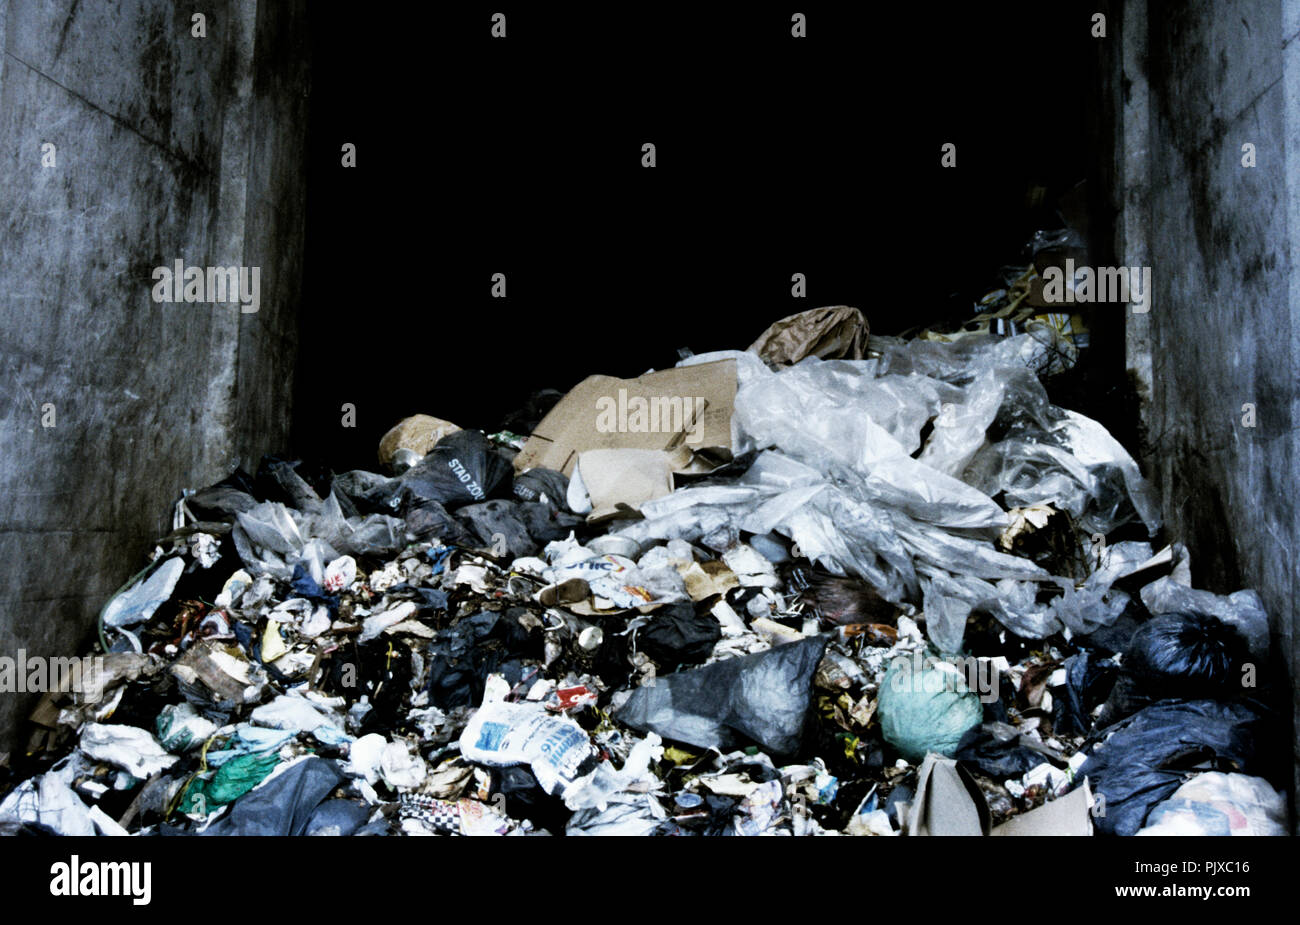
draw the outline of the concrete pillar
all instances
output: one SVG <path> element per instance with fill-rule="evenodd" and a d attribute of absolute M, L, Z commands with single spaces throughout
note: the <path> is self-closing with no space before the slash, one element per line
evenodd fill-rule
<path fill-rule="evenodd" d="M 1248 586 L 1258 590 L 1270 613 L 1276 650 L 1271 670 L 1280 690 L 1288 690 L 1293 718 L 1300 715 L 1295 679 L 1300 676 L 1294 633 L 1296 615 L 1297 471 L 1296 317 L 1300 302 L 1300 0 L 1247 0 L 1237 4 L 1126 0 L 1111 60 L 1113 110 L 1122 131 L 1115 153 L 1122 207 L 1114 234 L 1124 263 L 1153 267 L 1154 298 L 1148 315 L 1128 315 L 1128 365 L 1151 385 L 1150 402 L 1142 409 L 1149 441 L 1146 454 L 1161 492 L 1170 536 L 1189 544 L 1196 586 L 1224 593 Z M 1292 728 L 1293 758 L 1300 769 L 1300 749 Z"/>
<path fill-rule="evenodd" d="M 105 5 L 66 0 L 0 0 L 0 332 L 0 654 L 68 655 L 90 640 L 96 616 L 110 594 L 144 562 L 152 540 L 169 530 L 168 508 L 185 487 L 200 487 L 287 444 L 302 261 L 303 181 L 308 62 L 304 3 L 243 0 L 205 4 L 202 37 L 188 7 L 138 0 Z M 152 299 L 153 269 L 181 259 L 190 267 L 260 267 L 260 307 L 254 314 L 231 304 L 159 304 Z M 11 747 L 31 698 L 0 693 L 0 753 Z"/>

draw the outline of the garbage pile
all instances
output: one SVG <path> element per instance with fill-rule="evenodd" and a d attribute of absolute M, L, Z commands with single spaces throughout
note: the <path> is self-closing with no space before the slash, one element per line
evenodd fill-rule
<path fill-rule="evenodd" d="M 488 434 L 423 414 L 399 423 L 380 443 L 381 472 L 331 472 L 277 457 L 182 498 L 150 564 L 105 605 L 87 674 L 39 702 L 26 755 L 12 763 L 0 829 L 27 833 L 222 835 L 610 835 L 1281 834 L 1286 811 L 1265 734 L 1275 719 L 1260 695 L 1269 647 L 1268 620 L 1254 591 L 1221 596 L 1190 588 L 1188 553 L 1176 543 L 1159 549 L 1158 505 L 1131 456 L 1095 421 L 1050 403 L 1042 382 L 1059 360 L 1059 338 L 1034 330 L 937 340 L 872 336 L 858 310 L 836 306 L 781 320 L 747 350 L 686 357 L 675 367 L 628 380 L 593 375 L 565 395 L 539 392 L 513 419 L 515 429 Z"/>

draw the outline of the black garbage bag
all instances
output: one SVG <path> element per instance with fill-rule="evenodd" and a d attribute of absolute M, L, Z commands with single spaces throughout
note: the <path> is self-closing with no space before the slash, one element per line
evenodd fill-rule
<path fill-rule="evenodd" d="M 412 507 L 407 511 L 405 519 L 407 535 L 414 541 L 425 541 L 436 539 L 447 545 L 474 546 L 480 544 L 476 535 L 450 514 L 443 505 L 436 501 L 428 501 Z"/>
<path fill-rule="evenodd" d="M 957 760 L 973 767 L 982 773 L 999 781 L 1011 778 L 1018 778 L 1047 760 L 1044 755 L 1022 744 L 1020 736 L 1014 728 L 1004 723 L 985 723 L 971 728 L 963 735 L 953 756 Z"/>
<path fill-rule="evenodd" d="M 1249 660 L 1247 642 L 1234 627 L 1214 617 L 1199 614 L 1171 613 L 1153 617 L 1135 632 L 1124 654 L 1120 675 L 1099 718 L 1099 725 L 1107 726 L 1157 701 L 1169 698 L 1198 699 L 1206 698 L 1225 699 L 1241 693 L 1242 666 Z"/>
<path fill-rule="evenodd" d="M 826 636 L 815 636 L 759 653 L 730 659 L 701 668 L 658 677 L 654 685 L 636 689 L 614 718 L 633 728 L 703 748 L 731 749 L 754 742 L 773 755 L 790 756 L 798 750 L 812 695 L 812 680 L 828 640 Z"/>
<path fill-rule="evenodd" d="M 482 698 L 487 675 L 501 672 L 511 684 L 521 681 L 521 659 L 541 659 L 543 652 L 542 633 L 531 633 L 518 619 L 529 612 L 522 608 L 512 608 L 505 613 L 483 612 L 461 620 L 453 626 L 439 631 L 437 638 L 430 643 L 427 652 L 429 675 L 427 685 L 431 704 L 443 710 L 479 704 Z"/>
<path fill-rule="evenodd" d="M 708 659 L 721 636 L 721 624 L 711 613 L 697 614 L 693 604 L 686 602 L 660 608 L 651 615 L 650 623 L 638 629 L 636 637 L 637 648 L 663 667 L 672 668 L 685 664 L 689 665 L 698 664 Z"/>
<path fill-rule="evenodd" d="M 412 506 L 436 500 L 449 509 L 486 500 L 494 496 L 510 472 L 510 464 L 479 431 L 461 430 L 443 437 L 429 453 L 398 479 L 406 506 Z"/>
<path fill-rule="evenodd" d="M 563 511 L 568 511 L 567 496 L 569 480 L 559 471 L 539 467 L 528 470 L 514 478 L 513 493 L 519 500 L 529 502 L 542 502 Z"/>
<path fill-rule="evenodd" d="M 492 769 L 491 793 L 504 796 L 504 811 L 511 819 L 525 819 L 531 821 L 537 828 L 553 833 L 563 833 L 572 813 L 566 807 L 561 796 L 549 794 L 542 788 L 529 768 L 521 765 Z"/>
<path fill-rule="evenodd" d="M 232 806 L 228 814 L 199 834 L 203 836 L 297 836 L 303 834 L 319 806 L 345 779 L 334 761 L 315 757 L 307 757 L 238 799 Z"/>
<path fill-rule="evenodd" d="M 570 531 L 584 521 L 580 516 L 560 512 L 546 504 L 498 499 L 477 504 L 467 505 L 457 510 L 454 516 L 476 537 L 479 545 L 491 549 L 494 555 L 507 555 L 512 558 L 535 555 L 545 543 L 566 537 Z"/>
<path fill-rule="evenodd" d="M 1085 649 L 1065 660 L 1066 683 L 1054 698 L 1053 728 L 1055 732 L 1068 735 L 1083 735 L 1090 731 L 1092 724 L 1092 711 L 1109 695 L 1120 669 L 1113 659 Z"/>
<path fill-rule="evenodd" d="M 340 498 L 347 498 L 360 513 L 394 513 L 399 509 L 401 483 L 400 479 L 362 470 L 352 470 L 336 476 L 331 486 Z"/>
<path fill-rule="evenodd" d="M 542 502 L 515 502 L 516 513 L 530 536 L 540 547 L 552 541 L 566 538 L 574 529 L 585 523 L 585 518 Z"/>
<path fill-rule="evenodd" d="M 1094 792 L 1104 801 L 1094 820 L 1104 834 L 1132 835 L 1144 826 L 1150 810 L 1170 796 L 1189 776 L 1190 769 L 1208 761 L 1218 770 L 1261 776 L 1270 763 L 1256 746 L 1266 732 L 1266 712 L 1253 701 L 1165 700 L 1144 708 L 1117 725 L 1113 733 L 1076 772 L 1076 781 L 1088 777 Z"/>

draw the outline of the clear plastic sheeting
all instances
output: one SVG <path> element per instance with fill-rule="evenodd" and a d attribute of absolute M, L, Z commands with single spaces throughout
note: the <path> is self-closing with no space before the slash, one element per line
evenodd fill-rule
<path fill-rule="evenodd" d="M 787 535 L 810 558 L 833 573 L 864 578 L 888 601 L 924 605 L 932 639 L 945 652 L 959 649 L 966 619 L 976 607 L 990 612 L 1016 633 L 1039 638 L 1066 628 L 1079 634 L 1115 622 L 1128 597 L 1110 593 L 1106 575 L 1080 589 L 1024 558 L 999 552 L 990 540 L 1009 521 L 1006 508 L 1048 503 L 1071 514 L 1084 530 L 1105 533 L 1138 516 L 1153 534 L 1160 526 L 1155 499 L 1131 457 L 1095 420 L 1052 406 L 1035 372 L 1044 347 L 1033 335 L 999 339 L 968 338 L 951 343 L 872 338 L 873 358 L 859 361 L 807 359 L 775 372 L 749 354 L 727 352 L 689 358 L 687 364 L 735 358 L 738 378 L 732 433 L 737 451 L 761 450 L 750 470 L 732 483 L 687 488 L 643 505 L 645 520 L 622 528 L 622 533 L 641 542 L 670 538 L 713 543 L 742 531 Z M 1038 603 L 1041 582 L 1055 583 L 1063 593 L 1049 604 Z"/>
<path fill-rule="evenodd" d="M 385 515 L 345 517 L 335 494 L 331 493 L 328 498 L 317 503 L 317 513 L 305 513 L 276 502 L 262 502 L 248 511 L 237 513 L 233 541 L 244 564 L 254 576 L 268 575 L 280 581 L 291 581 L 295 564 L 301 563 L 318 583 L 322 580 L 325 565 L 343 555 L 384 555 L 397 551 L 406 544 L 406 526 L 403 520 Z"/>
<path fill-rule="evenodd" d="M 1097 422 L 1068 410 L 1049 430 L 1027 429 L 979 452 L 968 466 L 966 478 L 989 494 L 1004 493 L 1007 504 L 1020 507 L 1048 503 L 1072 514 L 1085 531 L 1107 533 L 1138 515 L 1153 536 L 1160 524 L 1157 501 L 1131 457 Z"/>

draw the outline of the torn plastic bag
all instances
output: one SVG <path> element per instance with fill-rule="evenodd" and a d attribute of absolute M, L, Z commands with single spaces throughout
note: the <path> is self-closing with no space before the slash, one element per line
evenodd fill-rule
<path fill-rule="evenodd" d="M 1107 834 L 1132 835 L 1145 825 L 1151 809 L 1174 794 L 1193 768 L 1210 760 L 1216 770 L 1225 768 L 1257 776 L 1269 763 L 1261 754 L 1268 733 L 1266 716 L 1258 706 L 1247 701 L 1167 700 L 1150 705 L 1117 725 L 1113 733 L 1076 772 L 1075 779 L 1090 778 L 1094 791 L 1105 799 L 1105 812 L 1094 820 L 1099 830 Z"/>
<path fill-rule="evenodd" d="M 185 564 L 182 557 L 177 556 L 166 560 L 142 581 L 137 583 L 111 600 L 104 611 L 103 622 L 106 626 L 117 628 L 135 625 L 148 620 L 161 605 L 169 600 L 184 570 Z"/>
<path fill-rule="evenodd" d="M 1244 638 L 1253 657 L 1260 660 L 1267 659 L 1270 646 L 1270 636 L 1268 618 L 1261 599 L 1255 590 L 1242 590 L 1229 595 L 1219 595 L 1209 591 L 1195 590 L 1166 576 L 1143 587 L 1140 593 L 1143 603 L 1151 614 L 1179 612 L 1206 614 L 1234 627 Z"/>
<path fill-rule="evenodd" d="M 1196 776 L 1176 790 L 1170 798 L 1159 804 L 1151 812 L 1146 826 L 1135 834 L 1141 836 L 1286 836 L 1286 801 L 1284 792 L 1274 789 L 1264 778 L 1218 772 L 1207 772 Z"/>
<path fill-rule="evenodd" d="M 319 506 L 317 512 L 308 514 L 294 511 L 277 502 L 266 502 L 249 511 L 239 513 L 232 535 L 237 550 L 247 569 L 256 576 L 268 575 L 286 583 L 293 580 L 293 566 L 301 563 L 318 583 L 323 580 L 324 565 L 346 554 L 357 556 L 382 556 L 396 551 L 406 545 L 405 524 L 401 519 L 375 514 L 364 517 L 345 518 L 336 496 L 332 492 Z"/>
<path fill-rule="evenodd" d="M 961 652 L 966 624 L 972 610 L 972 603 L 964 599 L 960 586 L 946 575 L 937 574 L 932 578 L 922 579 L 923 605 L 927 636 L 942 655 L 954 655 Z"/>
<path fill-rule="evenodd" d="M 1154 493 L 1127 452 L 1099 423 L 1075 412 L 1065 411 L 1050 431 L 1034 430 L 1013 434 L 982 449 L 975 456 L 966 471 L 971 484 L 992 497 L 1002 493 L 1008 506 L 1023 507 L 1046 503 L 1071 513 L 1084 531 L 1106 533 L 1138 516 L 1153 536 L 1161 524 Z"/>
<path fill-rule="evenodd" d="M 345 779 L 334 761 L 312 756 L 306 756 L 294 762 L 280 766 L 273 775 L 235 802 L 226 816 L 210 825 L 198 834 L 204 836 L 297 836 L 303 833 L 318 807 Z"/>
<path fill-rule="evenodd" d="M 1129 595 L 1122 591 L 1085 584 L 1082 588 L 1067 587 L 1061 596 L 1052 601 L 1051 613 L 1061 625 L 1067 628 L 1075 635 L 1088 635 L 1103 627 L 1112 626 L 1125 611 L 1130 602 Z"/>
<path fill-rule="evenodd" d="M 1242 692 L 1243 668 L 1250 656 L 1245 641 L 1234 627 L 1210 616 L 1172 613 L 1153 617 L 1137 629 L 1124 653 L 1119 677 L 1099 719 L 1100 725 L 1108 725 L 1156 701 L 1172 698 L 1193 699 L 1228 699 Z"/>
<path fill-rule="evenodd" d="M 1061 583 L 1041 567 L 1024 558 L 999 552 L 991 541 L 975 539 L 949 532 L 905 518 L 895 517 L 893 521 L 896 533 L 917 560 L 947 571 L 960 571 L 964 577 L 993 579 L 1032 579 Z"/>
<path fill-rule="evenodd" d="M 23 781 L 0 801 L 0 833 L 6 834 L 5 827 L 40 826 L 58 835 L 75 836 L 95 836 L 96 828 L 90 810 L 69 784 L 78 774 L 78 761 L 69 759 L 42 775 Z"/>
<path fill-rule="evenodd" d="M 993 583 L 966 575 L 952 575 L 927 566 L 928 595 L 924 603 L 930 640 L 947 655 L 958 651 L 965 629 L 964 615 L 977 611 L 990 614 L 1017 635 L 1028 638 L 1043 638 L 1060 631 L 1061 627 L 1048 606 L 1036 603 L 1040 585 L 1034 582 L 1006 579 Z"/>
<path fill-rule="evenodd" d="M 797 752 L 812 695 L 812 680 L 828 640 L 826 636 L 815 636 L 761 653 L 724 660 L 711 665 L 656 678 L 654 685 L 635 689 L 615 717 L 623 724 L 699 747 L 727 750 L 754 742 L 775 755 L 791 755 Z"/>
<path fill-rule="evenodd" d="M 1045 638 L 1068 628 L 1077 634 L 1093 633 L 1098 627 L 1111 625 L 1121 616 L 1129 602 L 1128 596 L 1121 591 L 1092 588 L 1075 589 L 1067 579 L 1047 575 L 1054 583 L 1065 586 L 1063 593 L 1047 604 L 1038 604 L 1039 582 L 1004 579 L 993 584 L 969 575 L 945 575 L 927 565 L 925 571 L 932 576 L 925 605 L 929 628 L 932 610 L 940 618 L 938 626 L 930 628 L 931 639 L 945 652 L 955 652 L 957 648 L 947 648 L 956 640 L 960 642 L 959 630 L 965 629 L 961 610 L 986 612 L 1019 636 L 1035 639 Z"/>
<path fill-rule="evenodd" d="M 918 460 L 935 470 L 955 478 L 961 478 L 974 456 L 986 442 L 987 433 L 1005 402 L 1014 403 L 1021 411 L 1045 420 L 1049 403 L 1045 391 L 1035 375 L 1023 367 L 982 368 L 971 385 L 962 391 L 960 401 L 947 401 L 933 422 L 933 429 Z"/>
<path fill-rule="evenodd" d="M 735 416 L 756 447 L 773 447 L 858 491 L 862 501 L 883 501 L 919 520 L 950 527 L 973 528 L 1006 526 L 1006 514 L 986 494 L 911 458 L 903 443 L 869 416 L 872 391 L 866 387 L 869 363 L 825 362 L 809 359 L 782 373 L 772 373 L 737 391 Z M 920 424 L 938 407 L 924 409 L 918 419 L 905 423 L 909 434 L 914 427 L 918 438 L 907 445 L 919 445 Z"/>

